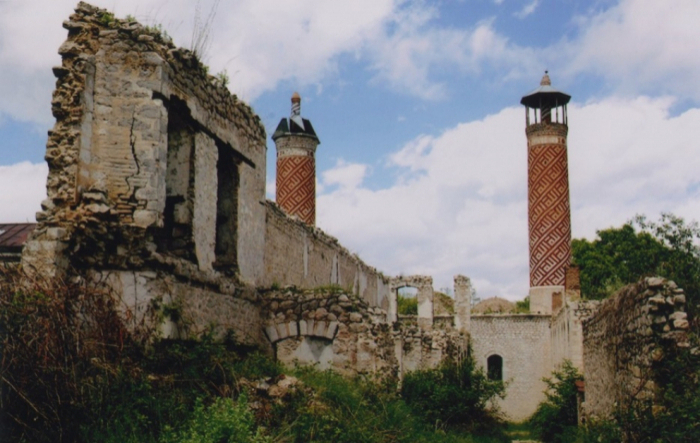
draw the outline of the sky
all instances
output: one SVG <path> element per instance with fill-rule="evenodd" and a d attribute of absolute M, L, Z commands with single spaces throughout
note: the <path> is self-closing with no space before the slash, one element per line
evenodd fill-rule
<path fill-rule="evenodd" d="M 544 71 L 548 69 L 554 87 L 570 94 L 568 149 L 573 238 L 595 239 L 597 230 L 619 226 L 640 213 L 655 221 L 665 211 L 692 220 L 700 220 L 700 4 L 697 0 L 240 0 L 92 0 L 120 17 L 131 15 L 145 25 L 161 25 L 179 46 L 191 48 L 196 19 L 211 31 L 204 57 L 212 73 L 227 72 L 230 91 L 249 103 L 262 119 L 268 132 L 267 194 L 274 200 L 275 146 L 269 138 L 280 118 L 290 115 L 290 95 L 296 90 L 302 95 L 302 116 L 311 120 L 322 143 L 317 150 L 317 225 L 387 275 L 432 274 L 435 289 L 450 288 L 454 274 L 470 276 L 479 297 L 523 298 L 528 293 L 527 176 L 525 114 L 519 99 L 538 86 Z M 77 3 L 71 0 L 0 0 L 0 222 L 31 222 L 45 195 L 46 164 L 43 159 L 48 131 L 54 122 L 49 109 L 55 81 L 50 68 L 61 63 L 57 50 L 68 34 L 61 26 Z"/>

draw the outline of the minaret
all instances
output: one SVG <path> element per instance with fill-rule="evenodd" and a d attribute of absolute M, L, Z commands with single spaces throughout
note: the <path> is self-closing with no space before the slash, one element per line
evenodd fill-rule
<path fill-rule="evenodd" d="M 552 297 L 554 293 L 564 293 L 566 269 L 570 265 L 571 253 L 571 227 L 567 151 L 567 105 L 571 97 L 564 93 L 553 88 L 546 70 L 539 87 L 522 98 L 521 102 L 526 108 L 526 132 L 528 144 L 528 205 L 530 280 L 530 309 L 532 313 L 552 314 Z"/>
<path fill-rule="evenodd" d="M 287 214 L 296 216 L 308 225 L 315 226 L 315 151 L 320 142 L 309 120 L 302 118 L 300 114 L 301 100 L 299 94 L 295 92 L 291 98 L 292 106 L 290 119 L 282 118 L 272 137 L 277 149 L 276 178 L 276 202 Z"/>

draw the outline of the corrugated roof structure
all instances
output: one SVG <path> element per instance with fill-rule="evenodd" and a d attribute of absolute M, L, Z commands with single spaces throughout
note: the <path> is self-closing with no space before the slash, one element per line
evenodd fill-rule
<path fill-rule="evenodd" d="M 20 260 L 22 249 L 29 235 L 36 228 L 36 223 L 12 223 L 10 224 L 0 224 L 0 262 L 16 262 Z"/>

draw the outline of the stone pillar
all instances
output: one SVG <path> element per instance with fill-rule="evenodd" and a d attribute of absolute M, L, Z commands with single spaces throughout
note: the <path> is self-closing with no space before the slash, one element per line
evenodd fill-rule
<path fill-rule="evenodd" d="M 473 293 L 473 289 L 469 278 L 462 275 L 458 275 L 454 277 L 454 290 L 455 298 L 454 307 L 455 315 L 454 320 L 456 329 L 461 332 L 469 332 L 470 328 L 471 306 L 471 302 Z"/>
<path fill-rule="evenodd" d="M 422 277 L 420 285 L 416 285 L 418 290 L 416 295 L 418 307 L 418 325 L 421 329 L 428 330 L 432 329 L 433 323 L 433 299 L 434 297 L 432 283 L 432 277 Z"/>
<path fill-rule="evenodd" d="M 300 113 L 301 98 L 297 92 L 292 97 L 292 111 L 290 119 L 282 118 L 272 138 L 276 145 L 277 152 L 276 175 L 276 202 L 285 213 L 297 217 L 309 225 L 315 226 L 315 150 L 320 143 L 309 120 L 301 118 Z"/>
<path fill-rule="evenodd" d="M 571 97 L 553 88 L 549 77 L 546 73 L 538 89 L 522 98 L 521 103 L 526 106 L 526 132 L 528 143 L 528 205 L 530 272 L 530 295 L 531 311 L 546 314 L 552 314 L 552 294 L 556 292 L 564 293 L 565 273 L 570 263 L 571 249 L 571 231 L 567 147 L 567 137 L 568 131 L 566 105 Z M 534 120 L 529 119 L 534 110 Z"/>

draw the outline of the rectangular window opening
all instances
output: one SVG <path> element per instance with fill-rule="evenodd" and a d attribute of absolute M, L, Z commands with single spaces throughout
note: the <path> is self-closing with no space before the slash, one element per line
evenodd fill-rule
<path fill-rule="evenodd" d="M 217 193 L 216 240 L 215 250 L 216 260 L 214 267 L 221 272 L 234 273 L 237 267 L 237 232 L 238 210 L 238 196 L 240 176 L 239 171 L 241 161 L 234 154 L 233 149 L 229 146 L 217 141 L 218 154 L 217 169 L 218 186 Z"/>
<path fill-rule="evenodd" d="M 164 227 L 158 231 L 157 242 L 159 252 L 168 253 L 192 261 L 196 261 L 192 227 L 194 200 L 194 140 L 195 130 L 191 118 L 189 110 L 184 102 L 172 96 L 168 109 L 168 136 L 166 178 L 166 197 L 164 213 Z"/>

